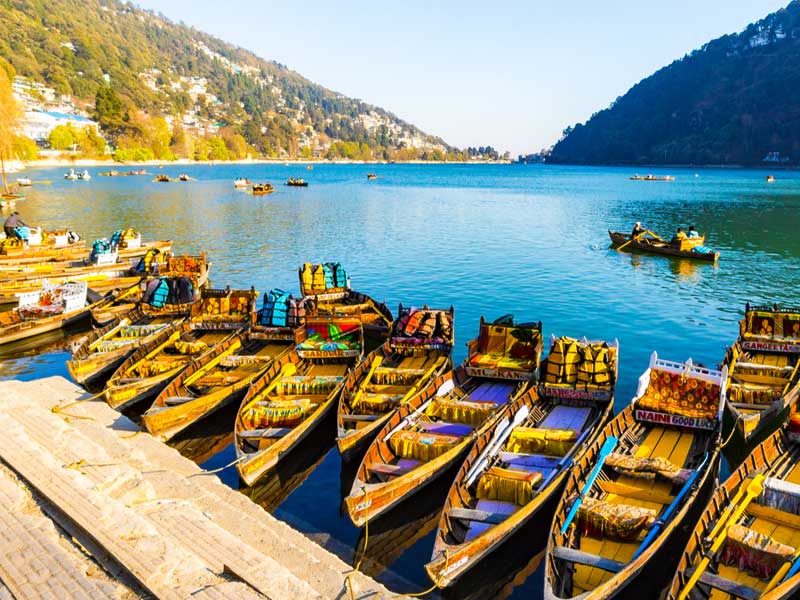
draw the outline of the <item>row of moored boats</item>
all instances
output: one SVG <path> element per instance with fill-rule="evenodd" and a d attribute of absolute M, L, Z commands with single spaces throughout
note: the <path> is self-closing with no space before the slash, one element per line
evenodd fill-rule
<path fill-rule="evenodd" d="M 652 356 L 632 403 L 613 416 L 620 349 L 616 341 L 551 336 L 545 345 L 541 322 L 516 323 L 511 316 L 480 322 L 464 363 L 452 366 L 454 308 L 400 307 L 395 315 L 382 303 L 351 289 L 349 276 L 338 262 L 300 267 L 300 295 L 272 289 L 258 303 L 256 290 L 208 288 L 205 256 L 188 258 L 155 276 L 150 270 L 127 299 L 112 298 L 92 313 L 100 326 L 87 335 L 68 364 L 74 380 L 102 393 L 109 405 L 138 419 L 155 436 L 165 441 L 220 416 L 223 406 L 238 406 L 233 427 L 238 472 L 245 485 L 255 486 L 315 434 L 335 427 L 338 449 L 347 463 L 359 466 L 343 504 L 355 525 L 364 527 L 409 502 L 444 474 L 458 471 L 444 503 L 427 572 L 438 586 L 447 587 L 479 569 L 487 557 L 510 544 L 516 553 L 539 550 L 524 536 L 528 526 L 549 529 L 544 585 L 546 598 L 656 597 L 667 589 L 667 598 L 786 598 L 800 591 L 800 482 L 797 405 L 800 310 L 747 306 L 738 339 L 728 351 L 719 370 Z M 738 469 L 720 485 L 720 452 Z"/>

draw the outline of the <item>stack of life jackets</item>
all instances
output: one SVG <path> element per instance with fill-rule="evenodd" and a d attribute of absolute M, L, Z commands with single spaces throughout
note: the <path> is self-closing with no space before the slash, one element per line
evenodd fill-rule
<path fill-rule="evenodd" d="M 110 242 L 112 247 L 118 247 L 124 242 L 137 237 L 136 232 L 131 228 L 127 228 L 129 229 L 123 230 L 119 229 L 114 232 L 111 237 Z"/>
<path fill-rule="evenodd" d="M 137 263 L 133 269 L 138 273 L 148 273 L 155 272 L 155 268 L 157 264 L 155 261 L 156 257 L 160 254 L 160 250 L 156 248 L 150 248 L 145 254 Z"/>
<path fill-rule="evenodd" d="M 303 324 L 305 317 L 305 306 L 302 300 L 297 300 L 288 292 L 278 289 L 272 289 L 264 297 L 263 307 L 258 316 L 258 322 L 262 325 L 269 327 L 290 327 L 294 328 Z"/>
<path fill-rule="evenodd" d="M 108 254 L 112 252 L 112 246 L 109 240 L 105 238 L 101 238 L 103 239 L 98 239 L 93 242 L 92 249 L 90 256 L 90 261 L 95 261 L 97 257 L 102 254 Z"/>
<path fill-rule="evenodd" d="M 401 316 L 396 325 L 396 330 L 397 334 L 408 337 L 414 337 L 424 339 L 432 339 L 437 331 L 440 337 L 446 340 L 449 339 L 452 332 L 450 321 L 447 314 L 441 311 L 431 311 L 424 309 L 419 309 L 411 308 L 408 312 Z"/>
<path fill-rule="evenodd" d="M 324 293 L 327 289 L 348 288 L 348 279 L 346 271 L 339 262 L 328 262 L 328 263 L 313 265 L 309 263 L 305 263 L 301 272 L 301 281 L 303 290 L 305 294 L 315 294 Z"/>
<path fill-rule="evenodd" d="M 161 308 L 168 304 L 187 304 L 195 301 L 195 295 L 194 284 L 191 278 L 187 277 L 179 277 L 175 278 L 161 278 L 152 280 L 148 283 L 141 301 L 156 308 Z"/>
<path fill-rule="evenodd" d="M 593 345 L 582 344 L 572 338 L 563 337 L 556 339 L 547 360 L 546 382 L 555 384 L 607 386 L 610 382 L 612 369 L 609 348 L 606 343 Z"/>

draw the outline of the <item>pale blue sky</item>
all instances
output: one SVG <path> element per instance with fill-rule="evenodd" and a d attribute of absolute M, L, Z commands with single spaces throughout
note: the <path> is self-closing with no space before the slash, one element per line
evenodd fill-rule
<path fill-rule="evenodd" d="M 337 1 L 283 2 L 235 0 L 136 0 L 141 7 L 150 8 L 281 63 L 326 87 L 380 106 L 459 147 L 489 145 L 516 153 L 535 151 L 556 141 L 565 126 L 583 121 L 652 72 L 718 36 L 742 30 L 748 24 L 786 5 L 789 0 L 532 0 L 511 2 L 410 0 L 399 2 Z"/>

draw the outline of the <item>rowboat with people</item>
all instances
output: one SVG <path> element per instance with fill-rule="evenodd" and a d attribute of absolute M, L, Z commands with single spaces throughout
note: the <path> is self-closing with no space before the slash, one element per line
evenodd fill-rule
<path fill-rule="evenodd" d="M 625 248 L 656 254 L 704 261 L 715 262 L 719 259 L 720 253 L 704 246 L 705 236 L 700 236 L 677 240 L 667 241 L 651 231 L 646 230 L 634 235 L 622 232 L 608 231 L 612 247 L 620 251 Z"/>
<path fill-rule="evenodd" d="M 481 436 L 533 382 L 538 369 L 542 350 L 541 323 L 515 324 L 509 315 L 489 324 L 481 317 L 479 336 L 468 344 L 469 354 L 462 365 L 436 379 L 392 413 L 367 450 L 357 472 L 345 505 L 352 522 L 359 527 L 407 500 L 463 461 L 475 438 Z"/>
<path fill-rule="evenodd" d="M 240 189 L 244 189 L 248 188 L 252 185 L 250 181 L 248 179 L 244 178 L 239 178 L 235 180 L 233 184 L 235 188 Z"/>
<path fill-rule="evenodd" d="M 631 403 L 603 428 L 599 436 L 575 460 L 552 522 L 546 558 L 544 600 L 583 598 L 656 598 L 668 583 L 688 538 L 690 528 L 700 516 L 717 483 L 722 412 L 728 373 L 694 365 L 690 359 L 684 363 L 662 360 L 653 352 L 648 369 L 640 377 L 636 395 Z"/>
<path fill-rule="evenodd" d="M 726 442 L 722 451 L 730 464 L 736 467 L 762 441 L 785 422 L 791 414 L 797 412 L 797 402 L 800 395 L 800 308 L 769 306 L 752 306 L 748 303 L 740 323 L 739 339 L 727 350 L 723 364 L 728 370 L 728 396 L 723 417 L 723 438 Z"/>
<path fill-rule="evenodd" d="M 513 536 L 532 520 L 549 525 L 575 457 L 587 446 L 592 444 L 602 428 L 612 416 L 618 364 L 618 343 L 552 336 L 548 358 L 541 365 L 542 381 L 514 401 L 503 419 L 497 421 L 477 438 L 450 489 L 440 517 L 431 560 L 425 567 L 430 578 L 441 588 L 453 586 L 469 572 L 480 568 L 488 556 L 511 543 Z"/>
<path fill-rule="evenodd" d="M 241 479 L 246 485 L 251 486 L 277 466 L 281 457 L 289 453 L 317 429 L 326 425 L 333 427 L 337 398 L 347 374 L 363 357 L 363 336 L 361 322 L 355 318 L 314 318 L 306 316 L 304 325 L 297 330 L 296 348 L 276 358 L 268 370 L 252 383 L 240 406 L 235 423 L 235 448 L 238 461 L 236 465 Z"/>
<path fill-rule="evenodd" d="M 257 294 L 254 290 L 234 290 L 226 288 L 205 290 L 200 301 L 192 305 L 191 316 L 188 320 L 163 331 L 150 341 L 136 349 L 119 367 L 113 374 L 104 388 L 105 401 L 113 408 L 122 412 L 139 414 L 149 407 L 161 391 L 185 368 L 194 360 L 200 358 L 219 344 L 252 324 Z"/>
<path fill-rule="evenodd" d="M 384 302 L 378 302 L 366 294 L 351 289 L 350 277 L 340 262 L 328 262 L 320 264 L 305 263 L 299 270 L 300 288 L 302 296 L 306 301 L 309 314 L 319 316 L 355 316 L 361 320 L 364 332 L 366 352 L 370 352 L 383 344 L 388 337 L 394 318 L 391 311 Z"/>
<path fill-rule="evenodd" d="M 658 176 L 650 174 L 643 175 L 636 174 L 628 178 L 631 180 L 638 181 L 674 181 L 675 177 L 670 175 L 662 176 Z"/>
<path fill-rule="evenodd" d="M 290 177 L 286 182 L 286 186 L 301 187 L 308 187 L 308 182 L 301 178 Z"/>
<path fill-rule="evenodd" d="M 667 600 L 704 600 L 711 599 L 780 600 L 800 597 L 800 417 L 794 416 L 783 427 L 760 443 L 722 485 L 716 488 L 710 501 L 696 523 L 687 543 L 681 550 L 679 564 L 666 595 Z"/>
<path fill-rule="evenodd" d="M 453 344 L 453 306 L 449 310 L 411 307 L 405 308 L 401 304 L 389 339 L 352 370 L 344 384 L 338 401 L 337 420 L 337 445 L 343 459 L 350 460 L 361 453 L 388 419 L 392 412 L 452 367 L 450 356 Z"/>
<path fill-rule="evenodd" d="M 252 184 L 251 191 L 253 195 L 265 195 L 270 194 L 274 192 L 274 187 L 269 183 L 261 183 L 259 184 Z"/>

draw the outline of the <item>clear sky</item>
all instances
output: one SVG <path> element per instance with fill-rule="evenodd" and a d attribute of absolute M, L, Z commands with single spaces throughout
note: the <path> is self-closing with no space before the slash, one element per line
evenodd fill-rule
<path fill-rule="evenodd" d="M 603 108 L 645 76 L 720 35 L 741 31 L 749 24 L 786 5 L 788 0 L 569 0 L 462 1 L 404 0 L 398 2 L 350 0 L 277 1 L 215 0 L 136 0 L 136 4 L 159 12 L 290 67 L 306 77 L 333 90 L 376 104 L 459 147 L 490 145 L 513 154 L 535 151 L 554 143 L 567 125 L 585 121 L 593 112 Z"/>

